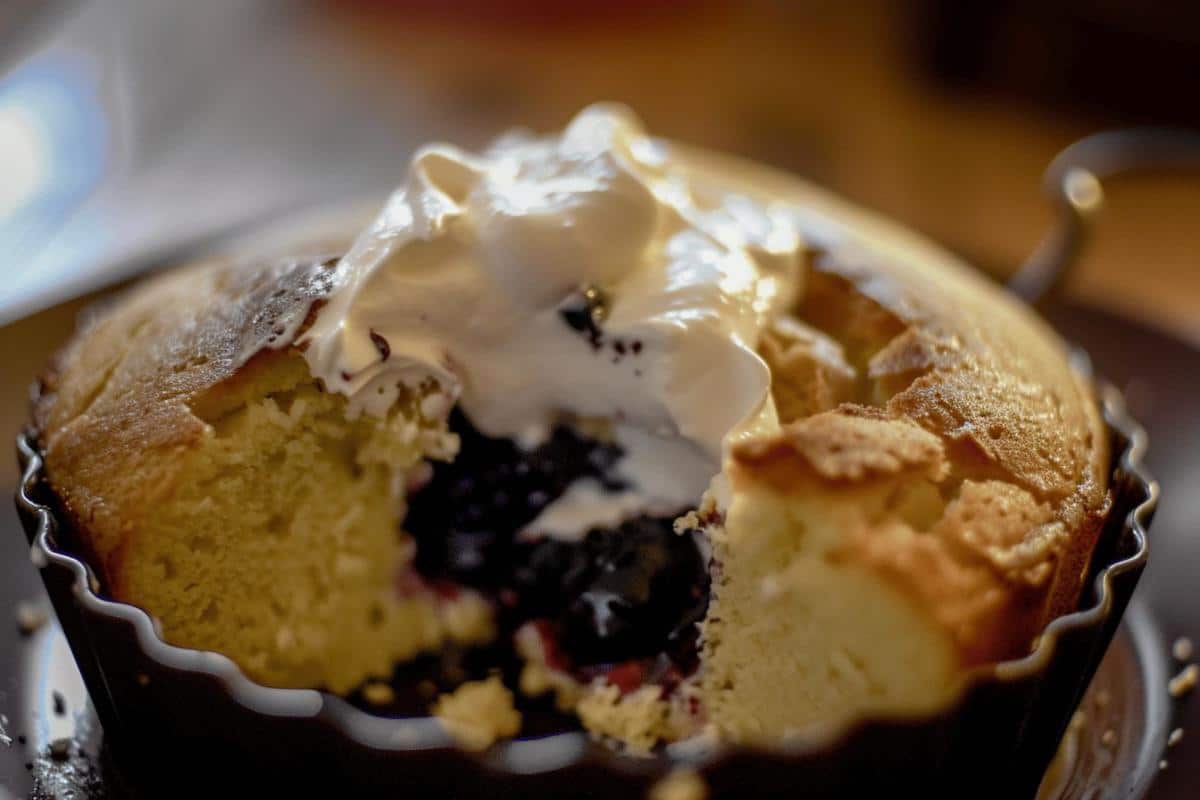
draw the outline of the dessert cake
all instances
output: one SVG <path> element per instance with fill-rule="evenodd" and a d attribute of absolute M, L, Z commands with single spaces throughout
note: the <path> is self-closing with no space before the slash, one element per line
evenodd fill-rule
<path fill-rule="evenodd" d="M 1047 621 L 1074 607 L 1109 500 L 1107 439 L 1089 384 L 1071 368 L 1065 347 L 1033 313 L 948 257 L 801 184 L 649 138 L 624 108 L 587 108 L 558 137 L 508 136 L 479 155 L 438 144 L 415 154 L 405 183 L 345 253 L 294 253 L 284 258 L 197 264 L 146 281 L 91 318 L 45 373 L 34 409 L 49 482 L 109 596 L 145 608 L 170 643 L 224 653 L 261 684 L 352 693 L 379 680 L 423 686 L 417 713 L 436 713 L 468 748 L 523 732 L 522 708 L 546 703 L 631 754 L 691 740 L 768 744 L 834 729 L 864 716 L 929 714 L 951 703 L 977 668 L 1027 653 Z"/>

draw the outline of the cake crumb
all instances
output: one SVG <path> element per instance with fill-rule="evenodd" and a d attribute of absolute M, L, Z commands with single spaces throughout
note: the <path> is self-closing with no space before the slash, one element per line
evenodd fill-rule
<path fill-rule="evenodd" d="M 1174 642 L 1172 648 L 1172 654 L 1177 661 L 1184 662 L 1190 661 L 1193 655 L 1194 649 L 1193 643 L 1191 639 L 1187 637 L 1179 637 Z"/>
<path fill-rule="evenodd" d="M 698 514 L 695 510 L 691 510 L 674 520 L 673 525 L 674 532 L 681 535 L 691 530 L 697 530 L 702 528 L 702 523 Z"/>
<path fill-rule="evenodd" d="M 696 510 L 689 511 L 673 521 L 673 529 L 678 534 L 683 534 L 692 530 L 702 530 L 724 521 L 715 498 L 707 491 Z"/>
<path fill-rule="evenodd" d="M 1174 747 L 1182 740 L 1184 732 L 1181 728 L 1174 728 L 1169 735 L 1167 742 L 1168 747 Z"/>
<path fill-rule="evenodd" d="M 677 769 L 672 771 L 652 786 L 648 796 L 649 800 L 705 800 L 708 796 L 708 786 L 698 773 L 688 769 Z"/>
<path fill-rule="evenodd" d="M 472 750 L 484 750 L 498 739 L 513 736 L 519 732 L 522 719 L 520 713 L 515 709 L 513 695 L 503 684 L 497 675 L 484 680 L 465 683 L 452 693 L 442 695 L 434 705 L 433 712 L 464 748 Z"/>
<path fill-rule="evenodd" d="M 1158 764 L 1159 771 L 1163 771 L 1167 769 L 1170 763 L 1165 759 L 1161 759 Z"/>
<path fill-rule="evenodd" d="M 583 692 L 583 686 L 566 672 L 551 668 L 547 662 L 547 656 L 544 643 L 536 625 L 527 622 L 517 632 L 514 638 L 515 649 L 525 663 L 519 677 L 519 689 L 526 696 L 535 697 L 549 692 L 553 694 L 556 707 L 561 711 L 568 713 L 573 712 Z"/>
<path fill-rule="evenodd" d="M 1110 728 L 1104 731 L 1101 736 L 1100 741 L 1103 746 L 1107 748 L 1113 747 L 1116 743 L 1116 739 L 1117 739 L 1115 730 Z"/>
<path fill-rule="evenodd" d="M 662 687 L 648 684 L 626 694 L 614 685 L 598 681 L 589 685 L 576 707 L 576 712 L 583 726 L 596 737 L 623 746 L 623 750 L 633 755 L 648 756 L 659 741 L 671 739 L 673 730 L 670 704 L 662 698 Z"/>
<path fill-rule="evenodd" d="M 60 738 L 52 741 L 49 746 L 49 754 L 52 759 L 56 761 L 63 761 L 68 759 L 70 755 L 71 745 L 71 740 L 68 738 Z"/>
<path fill-rule="evenodd" d="M 25 601 L 17 604 L 15 612 L 17 628 L 20 635 L 24 637 L 31 636 L 44 626 L 48 620 L 48 615 L 44 607 L 37 603 Z"/>
<path fill-rule="evenodd" d="M 1185 695 L 1194 689 L 1200 676 L 1200 667 L 1193 663 L 1183 669 L 1168 682 L 1168 690 L 1171 696 L 1175 698 L 1179 698 Z"/>
<path fill-rule="evenodd" d="M 465 643 L 486 642 L 496 637 L 493 608 L 478 592 L 464 591 L 457 597 L 439 608 L 439 613 L 442 623 L 450 637 L 455 641 Z"/>
<path fill-rule="evenodd" d="M 1097 692 L 1094 701 L 1097 708 L 1102 709 L 1106 708 L 1109 704 L 1111 700 L 1111 695 L 1107 689 L 1102 689 Z"/>
<path fill-rule="evenodd" d="M 395 693 L 392 687 L 384 682 L 372 681 L 364 686 L 362 693 L 367 702 L 376 706 L 384 706 L 393 703 L 395 699 Z"/>

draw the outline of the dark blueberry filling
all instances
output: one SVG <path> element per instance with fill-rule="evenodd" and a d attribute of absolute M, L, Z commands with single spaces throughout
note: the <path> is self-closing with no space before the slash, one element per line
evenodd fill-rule
<path fill-rule="evenodd" d="M 590 309 L 586 305 L 582 307 L 568 307 L 560 310 L 560 316 L 569 327 L 585 335 L 592 347 L 598 349 L 602 339 L 602 332 Z"/>
<path fill-rule="evenodd" d="M 589 287 L 568 300 L 558 312 L 568 327 L 586 336 L 593 349 L 599 349 L 603 338 L 600 323 L 608 311 L 603 293 L 595 287 Z"/>
<path fill-rule="evenodd" d="M 673 518 L 642 516 L 613 529 L 593 528 L 579 544 L 547 540 L 519 546 L 511 580 L 519 617 L 552 620 L 560 648 L 574 666 L 606 664 L 667 654 L 678 666 L 688 672 L 694 667 L 696 624 L 703 618 L 708 602 L 708 572 L 692 537 L 674 533 Z"/>
<path fill-rule="evenodd" d="M 461 437 L 460 452 L 452 463 L 434 463 L 432 480 L 410 498 L 404 528 L 417 539 L 417 570 L 427 578 L 448 578 L 479 589 L 498 589 L 506 584 L 513 569 L 515 536 L 578 479 L 592 478 L 611 491 L 624 487 L 610 474 L 621 453 L 618 448 L 584 439 L 565 426 L 557 427 L 546 442 L 531 451 L 522 450 L 510 439 L 486 437 L 473 427 L 460 410 L 453 411 L 449 427 Z"/>
<path fill-rule="evenodd" d="M 586 337 L 593 350 L 598 354 L 607 347 L 612 351 L 611 363 L 618 364 L 628 353 L 636 357 L 643 351 L 643 343 L 639 340 L 626 340 L 618 338 L 607 341 L 601 325 L 608 312 L 607 301 L 603 292 L 595 287 L 589 287 L 581 292 L 573 295 L 559 308 L 559 315 L 568 327 Z M 635 370 L 635 374 L 640 376 L 641 370 Z"/>
<path fill-rule="evenodd" d="M 612 471 L 621 454 L 619 448 L 582 437 L 567 427 L 558 427 L 543 445 L 526 451 L 510 440 L 485 437 L 456 409 L 449 423 L 463 443 L 454 462 L 434 464 L 432 480 L 411 496 L 403 527 L 417 540 L 416 570 L 429 582 L 449 581 L 481 590 L 499 600 L 501 633 L 510 633 L 529 620 L 546 621 L 560 651 L 580 674 L 603 674 L 605 666 L 638 660 L 646 680 L 670 671 L 686 675 L 695 668 L 697 627 L 707 608 L 709 585 L 708 570 L 692 536 L 674 533 L 672 516 L 641 516 L 613 528 L 593 528 L 578 543 L 554 540 L 518 541 L 516 536 L 575 481 L 589 477 L 611 492 L 624 488 Z"/>
<path fill-rule="evenodd" d="M 392 696 L 384 702 L 369 700 L 361 688 L 347 696 L 350 702 L 373 714 L 397 717 L 424 717 L 439 694 L 452 691 L 466 681 L 483 679 L 497 673 L 509 687 L 518 685 L 522 664 L 512 648 L 498 643 L 466 650 L 450 647 L 438 653 L 421 655 L 398 666 L 391 678 Z M 551 696 L 532 698 L 514 692 L 516 704 L 522 714 L 522 736 L 538 736 L 580 729 L 577 719 L 558 710 Z"/>

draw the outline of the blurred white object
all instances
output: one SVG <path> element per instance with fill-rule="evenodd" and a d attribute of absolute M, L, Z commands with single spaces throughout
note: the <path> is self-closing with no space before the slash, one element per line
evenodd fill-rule
<path fill-rule="evenodd" d="M 92 0 L 65 17 L 47 43 L 0 79 L 0 252 L 3 256 L 0 290 L 0 323 L 9 322 L 66 298 L 119 279 L 168 250 L 198 242 L 245 224 L 318 202 L 382 189 L 399 182 L 411 147 L 424 137 L 416 113 L 394 113 L 405 94 L 397 81 L 386 98 L 390 113 L 381 114 L 381 98 L 321 35 L 311 4 L 211 0 L 201 3 L 163 3 L 156 0 Z M 388 120 L 405 119 L 404 131 Z"/>

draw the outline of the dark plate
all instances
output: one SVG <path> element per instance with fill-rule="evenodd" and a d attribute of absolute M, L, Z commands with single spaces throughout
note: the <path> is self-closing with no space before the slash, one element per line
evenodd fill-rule
<path fill-rule="evenodd" d="M 1156 775 L 1168 735 L 1171 710 L 1166 686 L 1170 673 L 1166 646 L 1143 602 L 1133 604 L 1081 707 L 1086 720 L 1069 735 L 1062 751 L 1060 769 L 1052 771 L 1039 798 L 1081 798 L 1108 797 L 1141 798 Z M 25 738 L 1 759 L 11 792 L 34 791 L 38 797 L 86 800 L 129 797 L 107 758 L 100 729 L 65 638 L 56 623 L 50 622 L 16 646 L 19 692 L 9 696 L 10 734 Z M 9 761 L 23 761 L 16 773 Z"/>

